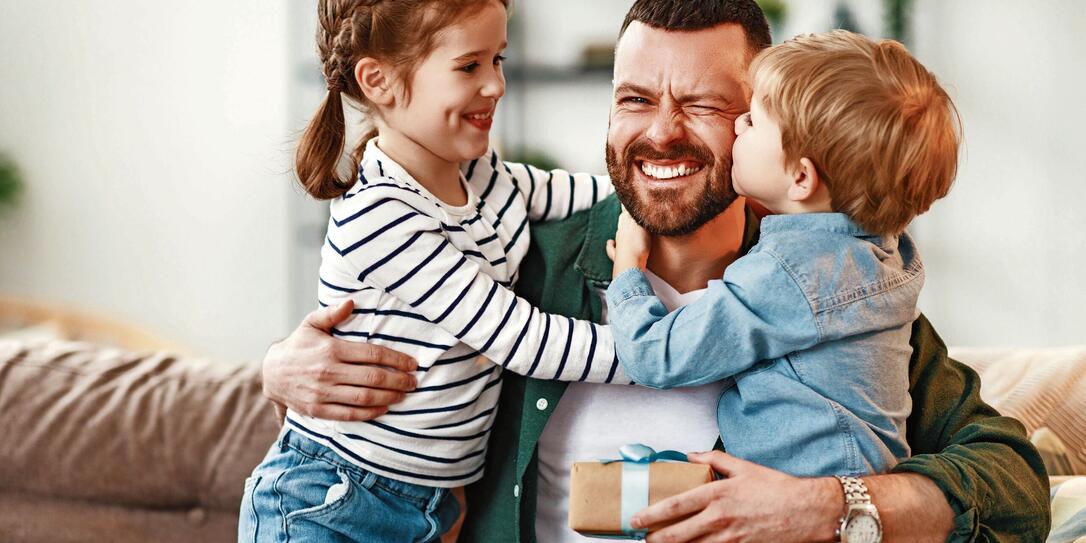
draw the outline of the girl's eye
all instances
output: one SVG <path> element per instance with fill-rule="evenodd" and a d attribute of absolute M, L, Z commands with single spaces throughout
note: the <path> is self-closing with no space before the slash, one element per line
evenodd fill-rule
<path fill-rule="evenodd" d="M 506 60 L 506 57 L 502 55 L 496 55 L 494 59 L 494 65 L 498 65 L 502 63 Z"/>
<path fill-rule="evenodd" d="M 740 118 L 740 122 L 749 127 L 753 125 L 751 118 L 751 114 L 748 112 L 743 114 Z"/>
<path fill-rule="evenodd" d="M 477 62 L 473 62 L 458 69 L 469 74 L 474 72 L 475 69 L 479 66 Z"/>

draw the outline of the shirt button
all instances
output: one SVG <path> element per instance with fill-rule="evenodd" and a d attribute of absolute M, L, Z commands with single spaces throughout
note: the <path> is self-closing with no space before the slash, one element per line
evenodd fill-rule
<path fill-rule="evenodd" d="M 520 491 L 519 490 L 519 485 L 515 485 L 513 490 L 513 494 L 515 498 L 519 498 Z"/>
<path fill-rule="evenodd" d="M 537 409 L 541 411 L 546 410 L 548 406 L 548 402 L 545 398 L 541 398 L 537 400 L 536 405 Z"/>

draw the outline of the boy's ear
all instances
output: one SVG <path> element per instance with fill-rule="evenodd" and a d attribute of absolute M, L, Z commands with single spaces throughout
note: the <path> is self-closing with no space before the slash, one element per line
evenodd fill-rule
<path fill-rule="evenodd" d="M 377 106 L 388 107 L 395 101 L 395 97 L 390 79 L 386 73 L 384 66 L 377 60 L 369 56 L 358 61 L 355 66 L 354 75 L 361 92 L 368 101 Z"/>
<path fill-rule="evenodd" d="M 787 195 L 789 200 L 799 202 L 807 201 L 817 193 L 821 185 L 819 174 L 812 161 L 807 158 L 801 158 L 795 169 L 793 182 L 789 188 Z"/>

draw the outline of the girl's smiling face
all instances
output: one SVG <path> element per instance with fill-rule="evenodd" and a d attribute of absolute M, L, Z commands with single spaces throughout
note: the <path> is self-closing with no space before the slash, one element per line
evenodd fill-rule
<path fill-rule="evenodd" d="M 505 92 L 505 82 L 502 70 L 502 53 L 507 43 L 506 36 L 507 11 L 501 3 L 494 0 L 457 23 L 442 30 L 437 37 L 434 49 L 415 69 L 406 93 L 400 91 L 394 105 L 380 112 L 384 125 L 419 147 L 416 151 L 426 152 L 445 162 L 458 163 L 480 157 L 487 152 L 492 119 L 498 102 Z"/>

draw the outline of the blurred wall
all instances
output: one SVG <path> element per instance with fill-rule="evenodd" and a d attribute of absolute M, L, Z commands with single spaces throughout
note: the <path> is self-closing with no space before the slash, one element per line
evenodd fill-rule
<path fill-rule="evenodd" d="M 7 151 L 21 165 L 28 188 L 18 212 L 0 220 L 0 293 L 63 303 L 133 321 L 161 335 L 215 356 L 255 358 L 288 327 L 288 199 L 291 195 L 286 158 L 291 144 L 288 125 L 287 0 L 156 2 L 138 1 L 6 0 L 0 4 L 0 74 L 0 150 Z"/>
<path fill-rule="evenodd" d="M 1086 343 L 1086 170 L 1086 71 L 1086 3 L 1079 0 L 954 0 L 921 0 L 916 4 L 915 52 L 948 86 L 964 120 L 965 140 L 958 179 L 950 195 L 913 226 L 927 267 L 927 280 L 921 304 L 948 343 L 960 345 L 1036 346 Z"/>

